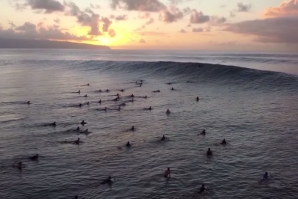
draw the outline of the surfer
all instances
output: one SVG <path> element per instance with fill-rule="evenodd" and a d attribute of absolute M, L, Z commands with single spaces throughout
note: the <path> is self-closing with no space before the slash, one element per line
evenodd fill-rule
<path fill-rule="evenodd" d="M 37 161 L 39 158 L 39 154 L 37 154 L 35 155 L 28 158 L 28 159 L 32 161 Z"/>
<path fill-rule="evenodd" d="M 199 101 L 199 97 L 197 97 L 196 99 L 197 103 Z"/>
<path fill-rule="evenodd" d="M 161 141 L 165 141 L 166 137 L 163 135 L 161 139 Z"/>
<path fill-rule="evenodd" d="M 103 180 L 100 184 L 102 185 L 107 184 L 111 185 L 113 183 L 112 178 L 110 175 L 107 179 Z"/>
<path fill-rule="evenodd" d="M 130 142 L 127 142 L 126 147 L 128 148 L 132 147 L 131 146 Z"/>
<path fill-rule="evenodd" d="M 56 127 L 56 122 L 54 122 L 48 125 L 52 126 Z"/>
<path fill-rule="evenodd" d="M 174 91 L 175 90 L 172 86 L 171 90 Z"/>
<path fill-rule="evenodd" d="M 98 92 L 102 92 L 101 88 Z"/>
<path fill-rule="evenodd" d="M 160 92 L 160 90 L 154 90 L 156 91 L 151 91 L 156 93 L 159 92 Z"/>
<path fill-rule="evenodd" d="M 207 189 L 203 183 L 198 193 L 201 194 L 206 190 L 207 190 Z"/>
<path fill-rule="evenodd" d="M 207 156 L 212 156 L 213 155 L 211 149 L 209 148 L 208 147 Z"/>
<path fill-rule="evenodd" d="M 88 123 L 83 120 L 81 123 L 81 125 L 84 125 Z"/>
<path fill-rule="evenodd" d="M 88 97 L 87 93 L 84 97 Z"/>
<path fill-rule="evenodd" d="M 206 132 L 204 128 L 203 131 L 202 130 L 201 135 L 205 136 L 206 134 Z"/>
<path fill-rule="evenodd" d="M 80 127 L 77 127 L 75 131 L 79 132 L 80 131 Z"/>
<path fill-rule="evenodd" d="M 80 94 L 82 92 L 80 90 L 76 93 Z"/>
<path fill-rule="evenodd" d="M 152 108 L 151 106 L 148 108 L 144 108 L 144 110 L 150 110 L 151 112 Z"/>
<path fill-rule="evenodd" d="M 269 180 L 269 177 L 268 172 L 265 172 L 264 176 L 263 174 L 263 180 Z"/>
<path fill-rule="evenodd" d="M 169 115 L 171 113 L 169 109 L 167 109 L 166 114 Z"/>
<path fill-rule="evenodd" d="M 73 144 L 79 145 L 80 143 L 80 138 L 79 138 L 73 142 L 75 143 Z"/>
<path fill-rule="evenodd" d="M 102 103 L 101 98 L 98 103 L 101 104 Z"/>
<path fill-rule="evenodd" d="M 219 143 L 222 145 L 226 145 L 227 143 L 225 139 L 221 141 L 223 142 Z"/>
<path fill-rule="evenodd" d="M 29 100 L 26 104 L 30 105 L 31 103 Z"/>
<path fill-rule="evenodd" d="M 81 133 L 88 135 L 90 133 L 88 129 L 87 129 Z"/>
<path fill-rule="evenodd" d="M 170 172 L 171 174 L 170 168 L 166 168 L 168 169 L 164 172 L 164 177 L 167 178 L 171 177 L 170 176 Z"/>
<path fill-rule="evenodd" d="M 83 106 L 80 102 L 79 107 L 81 108 Z"/>
<path fill-rule="evenodd" d="M 262 179 L 259 181 L 260 183 L 263 182 L 267 182 L 269 180 L 269 176 L 268 172 L 265 172 Z"/>
<path fill-rule="evenodd" d="M 134 98 L 134 97 L 133 93 L 130 97 Z"/>
<path fill-rule="evenodd" d="M 131 128 L 131 131 L 135 131 L 135 127 L 133 125 Z"/>
<path fill-rule="evenodd" d="M 108 90 L 107 88 L 106 92 L 110 92 L 109 88 Z"/>

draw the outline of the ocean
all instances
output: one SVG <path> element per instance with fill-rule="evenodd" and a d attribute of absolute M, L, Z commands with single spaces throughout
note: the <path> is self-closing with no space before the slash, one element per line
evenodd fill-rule
<path fill-rule="evenodd" d="M 76 195 L 86 199 L 144 199 L 218 198 L 223 199 L 246 198 L 256 199 L 261 198 L 290 199 L 297 198 L 298 190 L 298 138 L 297 134 L 298 124 L 298 54 L 233 53 L 192 51 L 63 50 L 40 49 L 25 50 L 9 49 L 0 49 L 0 126 L 0 199 L 62 199 L 72 198 Z M 114 182 L 111 186 L 99 184 L 110 175 Z M 208 188 L 204 194 L 196 194 L 203 182 Z M 162 174 L 169 166 L 171 170 L 171 178 L 165 179 Z M 269 174 L 269 182 L 259 182 L 266 170 Z M 63 141 L 75 141 L 78 137 L 83 141 L 80 145 L 70 144 Z M 20 161 L 26 166 L 21 170 L 11 166 Z M 36 154 L 40 155 L 39 161 L 31 161 L 27 158 Z M 78 127 L 91 133 L 85 134 L 74 131 Z M 208 147 L 214 152 L 211 158 L 206 156 Z M 225 138 L 228 143 L 225 147 L 219 144 Z M 124 146 L 128 141 L 133 145 L 129 149 Z M 168 139 L 162 143 L 160 139 L 164 134 Z M 80 124 L 83 119 L 88 123 L 84 127 Z M 134 82 L 143 80 L 142 87 Z M 121 95 L 119 100 L 113 101 L 117 94 Z M 56 121 L 56 127 L 46 125 Z M 205 136 L 200 135 L 203 129 L 207 130 Z M 171 111 L 170 115 L 165 114 L 167 109 Z M 133 103 L 130 95 L 135 95 Z M 124 103 L 120 111 L 117 108 Z M 134 125 L 135 131 L 129 130 Z M 152 110 L 146 110 L 151 106 Z M 198 95 L 200 100 L 196 101 Z"/>

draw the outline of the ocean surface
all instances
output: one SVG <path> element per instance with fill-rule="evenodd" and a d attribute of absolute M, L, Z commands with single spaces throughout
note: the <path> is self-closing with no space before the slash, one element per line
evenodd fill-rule
<path fill-rule="evenodd" d="M 294 54 L 234 53 L 188 51 L 146 51 L 54 50 L 2 50 L 0 52 L 0 188 L 0 199 L 62 199 L 72 198 L 76 195 L 86 199 L 158 199 L 207 198 L 230 199 L 239 198 L 256 199 L 261 198 L 290 199 L 297 198 L 298 192 L 298 65 L 298 56 Z M 99 183 L 111 175 L 114 181 L 111 187 Z M 196 194 L 203 182 L 208 187 L 208 191 L 202 195 Z M 165 179 L 162 174 L 169 166 L 172 170 L 171 178 Z M 270 180 L 263 183 L 259 182 L 265 171 L 269 172 Z M 21 160 L 26 166 L 21 170 L 11 167 Z M 83 130 L 88 129 L 91 133 L 87 135 L 74 131 L 78 126 Z M 64 143 L 65 140 L 74 142 L 79 137 L 83 143 L 79 145 Z M 39 161 L 29 161 L 28 157 L 39 153 Z M 206 157 L 206 152 L 209 147 L 213 152 L 213 158 Z M 141 88 L 134 82 L 141 79 L 144 80 Z M 218 144 L 224 139 L 228 141 L 227 147 Z M 116 93 L 120 93 L 120 101 L 114 101 Z M 159 141 L 163 134 L 168 138 L 165 142 Z M 124 147 L 129 140 L 132 145 L 131 149 Z M 89 124 L 83 126 L 79 124 L 83 119 Z M 54 122 L 58 123 L 56 127 L 46 125 Z M 198 135 L 206 128 L 206 136 Z M 126 103 L 118 112 L 118 105 Z M 110 92 L 98 92 L 104 90 L 109 88 Z M 170 115 L 165 114 L 167 109 L 171 111 Z M 130 131 L 131 126 L 135 126 L 135 131 Z M 196 96 L 200 96 L 200 102 L 196 101 Z M 131 93 L 135 96 L 131 103 Z M 144 110 L 152 106 L 152 111 Z M 161 90 L 154 94 L 153 90 Z M 109 110 L 103 111 L 104 106 Z M 31 101 L 30 105 L 25 103 Z"/>

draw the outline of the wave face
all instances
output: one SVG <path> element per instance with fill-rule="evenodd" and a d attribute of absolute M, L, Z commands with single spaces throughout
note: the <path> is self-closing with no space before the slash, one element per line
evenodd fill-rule
<path fill-rule="evenodd" d="M 192 80 L 198 82 L 213 82 L 219 84 L 228 84 L 241 86 L 246 88 L 257 89 L 269 89 L 272 91 L 282 89 L 296 90 L 298 85 L 298 80 L 297 76 L 278 72 L 257 70 L 253 69 L 213 64 L 188 63 L 174 62 L 125 62 L 103 61 L 85 61 L 81 62 L 75 62 L 71 65 L 75 68 L 88 71 L 92 70 L 102 72 L 113 72 L 134 73 L 138 73 L 148 77 L 153 76 L 161 76 L 173 78 L 175 82 Z"/>
<path fill-rule="evenodd" d="M 221 85 L 233 85 L 242 86 L 243 89 L 261 89 L 269 91 L 276 91 L 286 89 L 289 91 L 296 91 L 298 87 L 298 76 L 279 72 L 254 69 L 216 64 L 201 63 L 181 62 L 177 62 L 159 61 L 155 62 L 135 61 L 102 61 L 94 60 L 90 61 L 74 60 L 24 60 L 20 61 L 12 62 L 7 61 L 3 61 L 2 66 L 6 67 L 10 65 L 17 64 L 28 66 L 35 66 L 52 67 L 59 66 L 60 68 L 65 67 L 70 69 L 74 69 L 82 71 L 94 71 L 108 73 L 137 73 L 146 77 L 163 77 L 172 78 L 175 82 L 192 80 L 196 82 L 212 82 Z"/>

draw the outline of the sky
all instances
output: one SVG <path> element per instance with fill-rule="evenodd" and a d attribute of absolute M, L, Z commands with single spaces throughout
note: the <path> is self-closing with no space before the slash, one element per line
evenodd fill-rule
<path fill-rule="evenodd" d="M 218 50 L 241 51 L 298 51 L 298 0 L 0 0 L 0 38 L 17 39 L 37 39 L 76 42 L 98 45 L 106 45 L 114 49 L 155 49 L 178 50 Z"/>

